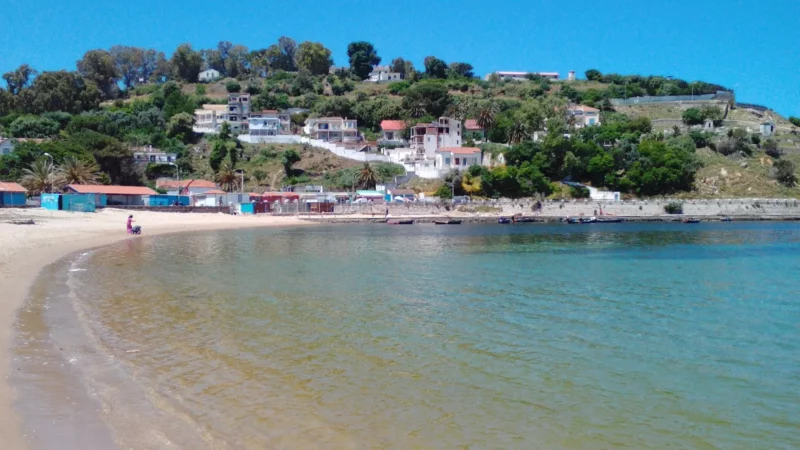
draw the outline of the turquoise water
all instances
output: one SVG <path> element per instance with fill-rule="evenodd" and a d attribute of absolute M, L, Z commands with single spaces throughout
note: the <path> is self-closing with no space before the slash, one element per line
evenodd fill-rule
<path fill-rule="evenodd" d="M 685 224 L 386 226 L 374 225 L 203 233 L 135 240 L 91 254 L 71 276 L 74 303 L 92 337 L 130 382 L 130 394 L 144 392 L 161 415 L 155 426 L 173 419 L 187 424 L 211 448 L 487 448 L 598 449 L 603 448 L 800 449 L 800 226 L 792 223 Z M 141 409 L 119 405 L 115 414 L 142 421 Z M 189 437 L 172 434 L 173 443 Z"/>

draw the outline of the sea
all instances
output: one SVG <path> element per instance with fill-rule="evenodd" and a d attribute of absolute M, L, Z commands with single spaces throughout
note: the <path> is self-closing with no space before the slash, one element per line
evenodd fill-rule
<path fill-rule="evenodd" d="M 375 224 L 203 232 L 138 238 L 61 260 L 42 271 L 17 322 L 12 383 L 32 448 L 354 449 L 800 449 L 800 223 L 689 223 L 428 225 L 391 226 Z"/>

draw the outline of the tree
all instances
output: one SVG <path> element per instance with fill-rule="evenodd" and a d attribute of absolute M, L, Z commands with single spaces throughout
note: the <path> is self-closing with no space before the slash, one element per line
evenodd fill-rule
<path fill-rule="evenodd" d="M 265 58 L 270 72 L 280 71 L 293 72 L 297 70 L 296 59 L 298 48 L 295 40 L 289 37 L 281 36 L 278 40 L 277 44 L 273 44 L 265 50 Z"/>
<path fill-rule="evenodd" d="M 45 138 L 57 135 L 60 130 L 59 123 L 47 118 L 27 115 L 19 117 L 12 122 L 9 128 L 9 132 L 13 137 L 22 138 Z"/>
<path fill-rule="evenodd" d="M 19 183 L 27 189 L 29 194 L 36 196 L 42 193 L 49 193 L 53 191 L 55 181 L 55 175 L 52 163 L 46 157 L 35 161 L 27 168 L 23 169 L 23 175 Z"/>
<path fill-rule="evenodd" d="M 38 73 L 28 65 L 24 64 L 15 70 L 6 73 L 1 77 L 6 81 L 9 92 L 14 95 L 18 95 L 22 90 L 30 85 Z"/>
<path fill-rule="evenodd" d="M 224 164 L 219 171 L 215 176 L 216 183 L 220 185 L 221 189 L 227 192 L 232 192 L 236 190 L 238 183 L 239 176 L 233 168 L 229 164 Z"/>
<path fill-rule="evenodd" d="M 795 174 L 795 166 L 791 161 L 787 160 L 781 160 L 776 162 L 774 166 L 775 170 L 775 178 L 782 184 L 788 187 L 793 187 L 797 182 L 797 178 Z"/>
<path fill-rule="evenodd" d="M 194 125 L 194 115 L 184 112 L 180 113 L 176 114 L 170 118 L 166 128 L 166 132 L 168 137 L 181 139 L 180 140 L 186 142 L 193 136 L 192 126 Z"/>
<path fill-rule="evenodd" d="M 599 71 L 595 69 L 590 69 L 585 72 L 585 76 L 587 80 L 592 81 L 602 81 L 603 77 L 602 73 Z"/>
<path fill-rule="evenodd" d="M 137 172 L 133 160 L 133 154 L 129 147 L 112 137 L 90 130 L 82 130 L 69 136 L 69 142 L 74 145 L 87 150 L 93 155 L 101 170 L 107 174 L 113 184 L 135 185 L 140 183 L 141 174 Z"/>
<path fill-rule="evenodd" d="M 147 81 L 154 82 L 165 82 L 171 77 L 174 72 L 174 68 L 171 61 L 167 60 L 163 52 L 158 52 L 155 50 L 146 50 L 144 53 L 144 61 L 141 70 L 141 78 Z"/>
<path fill-rule="evenodd" d="M 419 77 L 418 73 L 416 69 L 411 61 L 405 61 L 405 68 L 403 73 L 404 75 L 404 79 L 413 82 L 417 81 Z"/>
<path fill-rule="evenodd" d="M 446 78 L 447 65 L 444 61 L 433 56 L 429 56 L 424 59 L 425 75 L 429 78 L 442 79 Z"/>
<path fill-rule="evenodd" d="M 263 170 L 259 169 L 257 169 L 253 171 L 253 178 L 257 181 L 257 185 L 261 186 L 263 182 L 267 177 L 267 173 Z"/>
<path fill-rule="evenodd" d="M 209 156 L 209 165 L 213 172 L 219 172 L 223 161 L 227 157 L 228 151 L 228 147 L 224 139 L 219 139 L 213 143 L 212 151 Z"/>
<path fill-rule="evenodd" d="M 790 116 L 788 120 L 795 126 L 798 127 L 800 127 L 800 118 L 792 116 Z"/>
<path fill-rule="evenodd" d="M 331 56 L 331 51 L 319 43 L 307 41 L 300 44 L 297 50 L 296 57 L 296 65 L 299 70 L 304 71 L 312 75 L 324 75 L 328 74 L 329 70 L 333 63 Z"/>
<path fill-rule="evenodd" d="M 489 99 L 478 104 L 474 113 L 475 115 L 477 124 L 483 129 L 485 136 L 488 129 L 492 128 L 495 124 L 496 120 L 496 116 L 499 112 L 499 108 L 497 104 L 493 99 Z"/>
<path fill-rule="evenodd" d="M 239 78 L 248 74 L 249 70 L 249 65 L 248 60 L 249 50 L 244 45 L 236 45 L 227 50 L 225 61 L 225 74 L 230 77 Z"/>
<path fill-rule="evenodd" d="M 683 112 L 682 117 L 683 122 L 688 125 L 697 125 L 703 123 L 704 119 L 702 111 L 696 108 L 689 108 Z"/>
<path fill-rule="evenodd" d="M 287 177 L 292 176 L 294 172 L 292 168 L 293 165 L 301 160 L 300 155 L 293 148 L 288 150 L 284 151 L 281 158 L 281 162 L 284 168 L 284 171 Z"/>
<path fill-rule="evenodd" d="M 391 71 L 393 72 L 400 73 L 402 78 L 405 78 L 407 66 L 406 65 L 406 61 L 402 58 L 395 58 L 391 63 Z"/>
<path fill-rule="evenodd" d="M 187 82 L 197 82 L 199 73 L 202 67 L 203 60 L 201 54 L 193 50 L 190 44 L 186 43 L 180 45 L 173 54 L 171 60 L 171 64 L 177 78 Z"/>
<path fill-rule="evenodd" d="M 508 142 L 512 144 L 516 144 L 528 139 L 529 138 L 529 134 L 525 123 L 520 117 L 515 115 L 511 126 L 508 131 Z"/>
<path fill-rule="evenodd" d="M 233 81 L 229 81 L 225 85 L 227 92 L 232 93 L 236 93 L 241 92 L 241 85 L 237 82 Z"/>
<path fill-rule="evenodd" d="M 472 65 L 467 63 L 461 62 L 454 62 L 449 65 L 448 70 L 450 78 L 474 78 L 473 67 Z"/>
<path fill-rule="evenodd" d="M 145 63 L 145 51 L 141 48 L 126 46 L 121 46 L 117 45 L 110 48 L 110 53 L 113 58 L 115 66 L 122 79 L 126 89 L 132 89 L 138 82 L 139 78 L 148 78 L 142 74 L 142 68 Z"/>
<path fill-rule="evenodd" d="M 378 65 L 381 61 L 374 47 L 371 43 L 363 41 L 349 43 L 347 50 L 351 71 L 362 80 L 368 78 L 373 66 Z"/>
<path fill-rule="evenodd" d="M 35 79 L 30 88 L 24 89 L 20 94 L 17 100 L 17 107 L 27 113 L 39 114 L 50 111 L 61 111 L 74 114 L 87 110 L 92 110 L 98 107 L 103 95 L 95 83 L 84 79 L 80 74 L 73 72 L 60 71 L 58 72 L 43 72 Z"/>
<path fill-rule="evenodd" d="M 61 185 L 80 184 L 97 184 L 99 176 L 99 167 L 93 162 L 87 162 L 74 156 L 67 156 L 58 168 L 56 176 L 57 183 Z"/>
<path fill-rule="evenodd" d="M 83 58 L 77 62 L 77 68 L 79 73 L 87 80 L 94 82 L 103 94 L 105 99 L 111 99 L 116 98 L 119 90 L 117 84 L 121 75 L 115 64 L 115 59 L 107 50 L 90 50 L 84 54 Z"/>
<path fill-rule="evenodd" d="M 16 107 L 16 99 L 14 95 L 8 91 L 4 89 L 0 88 L 0 117 L 5 116 L 11 113 Z"/>
<path fill-rule="evenodd" d="M 426 113 L 436 117 L 442 116 L 449 106 L 451 102 L 451 97 L 446 86 L 440 83 L 428 82 L 421 82 L 414 85 L 407 90 L 402 102 L 402 107 L 413 116 L 417 117 Z"/>
<path fill-rule="evenodd" d="M 377 174 L 369 163 L 365 162 L 363 166 L 359 171 L 357 176 L 357 180 L 356 184 L 363 189 L 374 189 L 378 182 L 379 182 Z"/>

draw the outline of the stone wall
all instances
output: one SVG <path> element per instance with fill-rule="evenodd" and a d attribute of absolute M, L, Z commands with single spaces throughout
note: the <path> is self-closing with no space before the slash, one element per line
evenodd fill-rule
<path fill-rule="evenodd" d="M 108 208 L 118 209 L 122 210 L 139 211 L 163 212 L 180 213 L 219 213 L 230 214 L 230 206 L 212 207 L 182 206 L 109 206 Z M 96 209 L 101 209 L 101 206 Z"/>

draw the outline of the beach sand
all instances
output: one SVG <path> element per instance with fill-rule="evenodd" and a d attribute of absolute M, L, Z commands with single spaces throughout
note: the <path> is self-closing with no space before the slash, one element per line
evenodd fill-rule
<path fill-rule="evenodd" d="M 125 223 L 130 211 L 107 209 L 94 213 L 75 213 L 60 211 L 49 211 L 38 209 L 0 209 L 0 374 L 2 378 L 0 385 L 0 434 L 4 449 L 10 450 L 27 448 L 28 444 L 21 431 L 21 420 L 13 409 L 14 393 L 8 382 L 9 374 L 14 369 L 10 350 L 14 336 L 14 324 L 18 309 L 22 306 L 31 286 L 42 268 L 73 252 L 103 246 L 127 239 L 139 239 L 125 233 Z M 234 216 L 223 214 L 133 212 L 135 224 L 142 226 L 144 236 L 149 236 L 179 232 L 274 226 L 299 226 L 309 224 L 294 217 L 253 216 Z M 33 225 L 15 224 L 11 222 L 33 220 Z"/>

